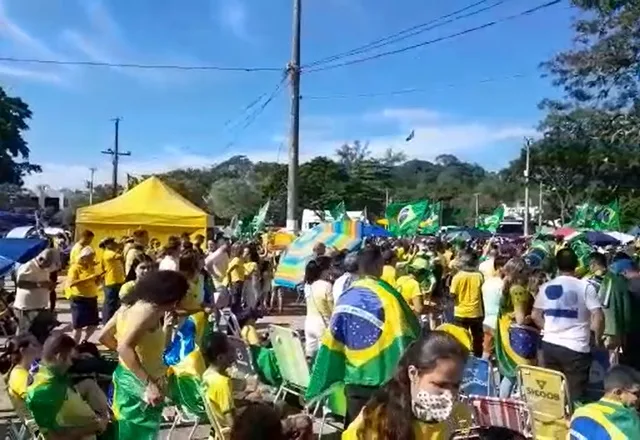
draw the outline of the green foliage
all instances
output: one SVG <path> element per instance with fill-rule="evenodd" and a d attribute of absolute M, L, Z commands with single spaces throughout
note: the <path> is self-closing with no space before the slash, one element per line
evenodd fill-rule
<path fill-rule="evenodd" d="M 5 183 L 14 184 L 19 186 L 22 185 L 24 176 L 33 172 L 40 172 L 42 168 L 29 162 L 29 149 L 27 143 L 23 137 L 23 133 L 29 129 L 28 122 L 31 119 L 32 113 L 27 104 L 21 98 L 8 96 L 4 90 L 0 86 L 0 184 Z"/>

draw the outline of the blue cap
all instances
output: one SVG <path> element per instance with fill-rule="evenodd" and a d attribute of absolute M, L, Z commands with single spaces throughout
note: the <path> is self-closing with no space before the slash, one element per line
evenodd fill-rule
<path fill-rule="evenodd" d="M 612 263 L 610 266 L 610 271 L 615 274 L 621 274 L 629 270 L 633 270 L 637 267 L 634 261 L 630 259 L 622 259 Z"/>

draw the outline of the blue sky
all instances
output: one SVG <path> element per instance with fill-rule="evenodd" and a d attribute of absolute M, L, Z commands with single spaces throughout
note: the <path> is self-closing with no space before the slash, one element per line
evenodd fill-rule
<path fill-rule="evenodd" d="M 537 64 L 571 45 L 570 20 L 575 12 L 563 3 L 526 17 L 415 50 L 351 66 L 302 75 L 301 159 L 330 154 L 344 141 L 369 140 L 374 154 L 390 147 L 404 151 L 411 158 L 431 159 L 444 152 L 497 170 L 516 155 L 524 136 L 532 134 L 541 114 L 535 105 L 543 98 L 559 93 L 541 76 Z M 255 160 L 285 160 L 289 101 L 285 88 L 250 126 L 243 130 L 243 108 L 262 93 L 271 93 L 280 78 L 280 72 L 170 71 L 27 64 L 0 62 L 0 82 L 9 92 L 26 100 L 34 112 L 28 137 L 34 162 L 43 165 L 44 173 L 26 179 L 29 186 L 45 182 L 55 188 L 83 186 L 92 165 L 98 168 L 97 183 L 110 180 L 110 160 L 99 151 L 112 146 L 113 126 L 110 118 L 121 116 L 121 147 L 133 153 L 121 161 L 122 175 L 158 172 L 181 166 L 205 166 L 241 153 Z M 0 54 L 5 57 L 148 64 L 284 67 L 290 55 L 292 0 L 61 0 L 0 0 Z M 349 49 L 466 6 L 473 0 L 428 1 L 414 0 L 303 0 L 303 64 Z M 433 39 L 525 10 L 544 1 L 510 0 L 484 13 L 435 29 L 391 47 Z M 370 97 L 344 97 L 413 88 L 424 89 L 423 93 Z M 412 142 L 403 141 L 412 129 L 417 134 Z"/>

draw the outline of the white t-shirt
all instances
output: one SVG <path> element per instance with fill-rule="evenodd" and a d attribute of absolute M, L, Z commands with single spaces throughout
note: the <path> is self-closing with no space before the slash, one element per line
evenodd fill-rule
<path fill-rule="evenodd" d="M 206 270 L 212 277 L 216 290 L 225 285 L 224 284 L 226 275 L 230 260 L 225 248 L 221 247 L 209 254 L 205 259 L 204 265 Z"/>
<path fill-rule="evenodd" d="M 487 277 L 482 285 L 482 292 L 485 315 L 483 323 L 486 326 L 494 330 L 496 329 L 499 309 L 504 281 L 499 277 Z"/>
<path fill-rule="evenodd" d="M 17 309 L 22 310 L 32 310 L 45 309 L 49 307 L 49 288 L 31 288 L 30 289 L 20 288 L 16 288 L 16 295 L 13 306 Z M 41 268 L 37 263 L 35 259 L 32 260 L 18 267 L 16 274 L 16 279 L 17 283 L 24 281 L 36 283 L 42 283 L 50 281 L 50 270 Z"/>
<path fill-rule="evenodd" d="M 349 286 L 353 281 L 354 275 L 348 272 L 346 272 L 338 278 L 334 283 L 332 289 L 332 293 L 334 304 L 337 304 L 339 297 L 346 291 L 345 286 Z"/>
<path fill-rule="evenodd" d="M 489 258 L 479 264 L 478 269 L 483 275 L 486 279 L 490 277 L 494 277 L 495 273 L 494 258 Z"/>
<path fill-rule="evenodd" d="M 179 271 L 179 260 L 173 256 L 167 255 L 163 257 L 159 264 L 158 270 L 162 270 Z"/>
<path fill-rule="evenodd" d="M 588 281 L 569 276 L 562 275 L 542 285 L 534 303 L 534 308 L 543 310 L 545 319 L 543 341 L 565 347 L 576 352 L 585 353 L 590 352 L 590 312 L 602 307 L 595 288 Z"/>

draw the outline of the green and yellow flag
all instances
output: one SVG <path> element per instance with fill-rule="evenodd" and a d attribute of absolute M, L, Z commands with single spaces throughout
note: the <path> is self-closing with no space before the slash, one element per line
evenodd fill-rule
<path fill-rule="evenodd" d="M 620 212 L 619 203 L 615 201 L 607 205 L 597 205 L 594 209 L 591 223 L 591 227 L 596 230 L 602 230 L 615 231 L 620 229 Z"/>
<path fill-rule="evenodd" d="M 252 232 L 254 235 L 261 231 L 264 228 L 266 219 L 270 205 L 270 200 L 268 200 L 260 209 L 256 215 L 251 222 Z"/>
<path fill-rule="evenodd" d="M 383 281 L 370 278 L 364 278 L 354 282 L 349 289 L 341 296 L 333 313 L 328 331 L 324 333 L 321 346 L 315 361 L 306 396 L 307 401 L 326 393 L 335 383 L 353 384 L 375 387 L 381 386 L 391 378 L 395 371 L 400 358 L 409 345 L 420 336 L 420 327 L 415 315 L 397 291 Z"/>
<path fill-rule="evenodd" d="M 502 222 L 504 215 L 504 207 L 505 206 L 501 205 L 497 208 L 496 208 L 493 214 L 488 216 L 485 216 L 479 219 L 477 227 L 479 229 L 495 233 Z"/>
<path fill-rule="evenodd" d="M 438 233 L 441 227 L 440 220 L 441 202 L 437 202 L 430 205 L 426 211 L 425 215 L 423 219 L 420 223 L 418 232 L 425 235 L 430 235 Z"/>
<path fill-rule="evenodd" d="M 345 220 L 347 215 L 346 213 L 346 209 L 344 201 L 342 201 L 339 203 L 330 210 L 330 213 L 333 219 L 333 221 L 340 221 Z"/>

